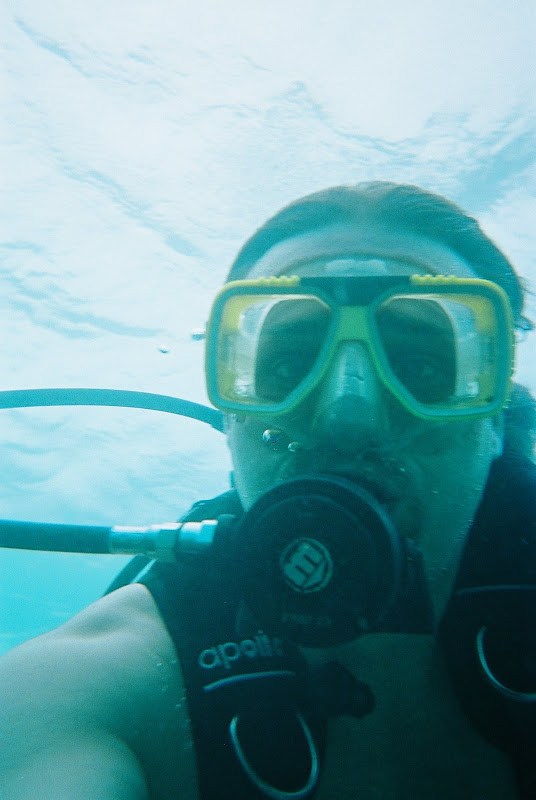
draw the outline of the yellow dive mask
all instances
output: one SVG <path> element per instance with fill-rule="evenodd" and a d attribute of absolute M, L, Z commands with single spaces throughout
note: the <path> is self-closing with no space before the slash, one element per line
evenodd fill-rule
<path fill-rule="evenodd" d="M 408 411 L 420 418 L 434 420 L 491 415 L 501 410 L 507 401 L 513 367 L 513 323 L 508 297 L 500 287 L 488 280 L 418 275 L 404 276 L 298 278 L 280 277 L 227 283 L 215 298 L 207 331 L 206 354 L 206 378 L 209 398 L 215 407 L 229 413 L 277 415 L 291 411 L 320 384 L 341 342 L 358 341 L 366 346 L 381 382 Z"/>

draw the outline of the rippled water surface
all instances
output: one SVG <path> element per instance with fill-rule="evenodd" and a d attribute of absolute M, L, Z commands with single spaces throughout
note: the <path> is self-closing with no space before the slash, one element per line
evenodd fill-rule
<path fill-rule="evenodd" d="M 306 4 L 206 2 L 186 11 L 186 4 L 156 0 L 151 3 L 6 2 L 0 14 L 3 59 L 1 148 L 0 389 L 70 386 L 121 388 L 167 393 L 203 402 L 202 345 L 190 333 L 204 325 L 210 302 L 241 242 L 270 214 L 295 197 L 332 184 L 379 178 L 413 182 L 445 194 L 471 211 L 512 260 L 529 286 L 536 287 L 534 218 L 536 211 L 534 38 L 536 6 L 529 2 L 378 2 L 373 7 L 339 0 Z M 229 464 L 223 437 L 202 424 L 148 411 L 68 407 L 0 412 L 0 517 L 61 522 L 143 524 L 175 518 L 195 500 L 227 488 Z M 53 626 L 99 595 L 124 560 L 118 558 L 0 553 L 0 650 Z M 517 378 L 536 389 L 533 338 L 522 345 Z M 533 295 L 527 311 L 536 320 Z"/>

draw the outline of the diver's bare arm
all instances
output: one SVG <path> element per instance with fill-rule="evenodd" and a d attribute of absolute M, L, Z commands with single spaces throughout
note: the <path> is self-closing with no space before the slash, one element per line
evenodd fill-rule
<path fill-rule="evenodd" d="M 169 714 L 162 702 L 174 703 L 172 681 L 167 673 L 159 626 L 142 587 L 130 587 L 101 600 L 54 632 L 29 641 L 0 657 L 0 799 L 5 800 L 142 800 L 159 800 L 159 794 L 146 786 L 154 780 L 155 762 L 152 748 L 162 748 L 158 733 Z M 168 691 L 162 691 L 163 678 Z"/>
<path fill-rule="evenodd" d="M 0 768 L 0 795 L 3 800 L 27 800 L 31 798 L 38 800 L 149 800 L 143 774 L 139 763 L 133 753 L 124 743 L 101 732 L 92 735 L 73 736 L 67 742 L 57 741 L 52 747 L 43 749 L 21 760 L 18 765 L 6 770 Z"/>
<path fill-rule="evenodd" d="M 92 646 L 90 641 L 82 643 L 62 637 L 41 637 L 10 652 L 0 660 L 0 797 L 4 800 L 26 800 L 33 797 L 42 800 L 144 800 L 148 797 L 140 764 L 130 748 L 112 728 L 113 718 L 108 721 L 102 713 L 102 697 L 94 695 L 87 671 L 89 665 L 80 652 Z M 111 708 L 115 700 L 113 693 L 108 696 Z M 73 653 L 77 654 L 79 661 L 73 660 Z M 106 683 L 101 689 L 106 693 Z"/>

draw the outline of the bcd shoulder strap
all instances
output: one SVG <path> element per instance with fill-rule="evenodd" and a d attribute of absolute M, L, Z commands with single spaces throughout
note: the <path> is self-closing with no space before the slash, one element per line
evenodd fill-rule
<path fill-rule="evenodd" d="M 536 795 L 536 466 L 530 461 L 509 456 L 498 459 L 492 467 L 484 495 L 469 534 L 455 589 L 441 623 L 439 633 L 451 679 L 462 706 L 474 725 L 485 738 L 511 755 L 517 773 L 520 796 L 532 800 Z"/>
<path fill-rule="evenodd" d="M 265 633 L 241 609 L 241 600 L 232 575 L 225 575 L 208 559 L 202 571 L 198 565 L 155 564 L 139 581 L 149 587 L 173 639 L 182 667 L 196 752 L 200 793 L 203 800 L 255 800 L 259 799 L 304 800 L 313 793 L 317 781 L 325 736 L 325 724 L 308 700 L 305 663 L 297 647 Z M 236 493 L 230 492 L 216 499 L 196 504 L 184 519 L 195 521 L 217 517 L 224 513 L 242 514 Z"/>

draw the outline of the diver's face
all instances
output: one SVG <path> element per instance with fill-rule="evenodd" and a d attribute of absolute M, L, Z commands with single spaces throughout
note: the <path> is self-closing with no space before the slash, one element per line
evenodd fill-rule
<path fill-rule="evenodd" d="M 400 534 L 412 538 L 423 550 L 427 575 L 436 610 L 440 613 L 448 597 L 463 543 L 481 496 L 492 460 L 500 450 L 500 439 L 493 419 L 434 422 L 420 420 L 404 409 L 378 379 L 366 347 L 359 343 L 346 343 L 340 347 L 322 383 L 293 413 L 265 419 L 249 416 L 229 418 L 229 442 L 235 470 L 235 485 L 246 509 L 268 489 L 298 475 L 314 473 L 341 475 L 369 489 L 387 508 Z M 253 272 L 255 276 L 274 274 L 313 274 L 303 260 L 331 252 L 338 256 L 325 268 L 328 274 L 346 274 L 351 263 L 340 257 L 343 242 L 352 240 L 352 254 L 363 259 L 351 264 L 352 274 L 396 274 L 436 273 L 466 277 L 474 276 L 468 265 L 449 249 L 415 235 L 398 236 L 378 226 L 360 230 L 355 226 L 328 228 L 314 236 L 297 237 L 278 253 L 269 251 Z"/>

